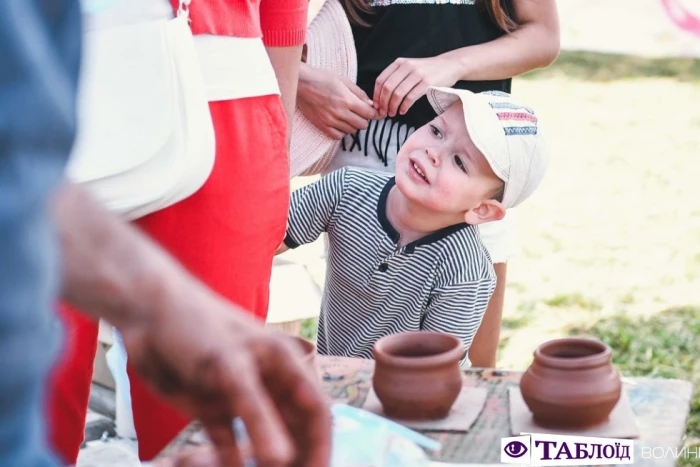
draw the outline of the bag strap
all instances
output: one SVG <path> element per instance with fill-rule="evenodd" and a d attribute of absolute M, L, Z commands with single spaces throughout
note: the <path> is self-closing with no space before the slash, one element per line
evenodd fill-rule
<path fill-rule="evenodd" d="M 189 8 L 192 0 L 179 0 L 179 3 L 177 13 L 177 17 L 183 17 L 188 20 L 188 24 L 191 23 L 191 19 L 189 17 Z"/>

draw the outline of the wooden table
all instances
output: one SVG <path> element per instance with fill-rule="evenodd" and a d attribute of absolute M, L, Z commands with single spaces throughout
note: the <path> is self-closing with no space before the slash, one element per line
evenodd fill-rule
<path fill-rule="evenodd" d="M 500 438 L 511 436 L 509 423 L 508 388 L 517 385 L 521 376 L 521 372 L 490 369 L 470 369 L 465 372 L 465 385 L 487 388 L 488 394 L 484 409 L 468 433 L 425 433 L 442 443 L 442 451 L 433 460 L 445 462 L 454 462 L 492 464 L 500 462 Z M 693 386 L 688 382 L 680 380 L 643 378 L 624 378 L 626 389 L 636 416 L 641 439 L 635 440 L 635 466 L 675 466 L 674 458 L 660 459 L 642 459 L 641 453 L 642 447 L 674 448 L 681 446 L 688 417 Z M 374 361 L 361 359 L 317 356 L 317 361 L 325 390 L 335 401 L 361 407 L 370 388 Z M 198 444 L 201 437 L 199 425 L 193 422 L 160 455 L 169 455 L 186 445 Z"/>

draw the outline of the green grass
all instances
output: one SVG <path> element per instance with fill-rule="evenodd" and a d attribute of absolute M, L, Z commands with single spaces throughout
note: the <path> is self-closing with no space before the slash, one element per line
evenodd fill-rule
<path fill-rule="evenodd" d="M 629 79 L 650 78 L 670 78 L 684 82 L 700 81 L 700 59 L 688 58 L 660 58 L 654 59 L 616 54 L 606 54 L 583 51 L 563 51 L 552 66 L 525 74 L 517 79 L 539 80 L 560 77 L 590 81 L 605 82 Z"/>
<path fill-rule="evenodd" d="M 302 321 L 301 326 L 301 337 L 310 340 L 315 341 L 316 339 L 318 322 L 317 318 L 310 318 Z"/>
<path fill-rule="evenodd" d="M 551 298 L 544 301 L 544 304 L 549 306 L 558 308 L 576 306 L 583 309 L 592 310 L 598 309 L 602 306 L 596 301 L 584 296 L 580 293 L 573 293 L 571 294 L 558 294 Z"/>
<path fill-rule="evenodd" d="M 528 325 L 531 321 L 530 317 L 526 316 L 519 316 L 517 317 L 504 317 L 501 324 L 502 328 L 506 330 L 512 330 L 522 328 Z"/>
<path fill-rule="evenodd" d="M 700 368 L 700 306 L 689 306 L 670 309 L 646 319 L 624 315 L 614 316 L 600 321 L 588 328 L 576 328 L 570 332 L 574 335 L 593 335 L 608 344 L 613 350 L 613 361 L 623 375 L 683 379 L 694 383 L 694 392 L 686 432 L 687 439 L 695 441 L 694 447 L 700 447 Z M 680 460 L 679 465 L 690 466 L 690 459 Z"/>

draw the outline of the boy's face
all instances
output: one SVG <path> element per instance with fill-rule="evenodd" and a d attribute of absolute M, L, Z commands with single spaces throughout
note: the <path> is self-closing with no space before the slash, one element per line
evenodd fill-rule
<path fill-rule="evenodd" d="M 492 199 L 503 183 L 495 174 L 481 152 L 473 142 L 465 126 L 462 105 L 458 102 L 428 124 L 418 129 L 406 140 L 397 156 L 396 165 L 396 184 L 402 194 L 412 202 L 417 203 L 436 213 L 462 215 L 467 223 L 477 224 L 502 218 L 506 211 L 498 201 Z"/>

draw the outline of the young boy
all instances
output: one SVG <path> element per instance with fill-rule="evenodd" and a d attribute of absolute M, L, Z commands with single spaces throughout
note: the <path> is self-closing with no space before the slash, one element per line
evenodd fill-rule
<path fill-rule="evenodd" d="M 351 168 L 341 169 L 292 194 L 287 235 L 279 252 L 316 240 L 322 232 L 328 232 L 329 244 L 326 283 L 320 315 L 317 346 L 319 354 L 372 358 L 372 346 L 381 336 L 404 331 L 429 330 L 450 333 L 460 338 L 468 351 L 495 287 L 495 275 L 490 257 L 480 239 L 477 224 L 502 219 L 506 209 L 516 206 L 533 193 L 546 172 L 547 156 L 537 118 L 532 110 L 514 102 L 508 94 L 494 91 L 479 94 L 446 88 L 429 88 L 428 98 L 438 115 L 432 122 L 416 130 L 401 147 L 396 160 L 396 175 Z M 462 365 L 470 365 L 466 356 Z"/>

